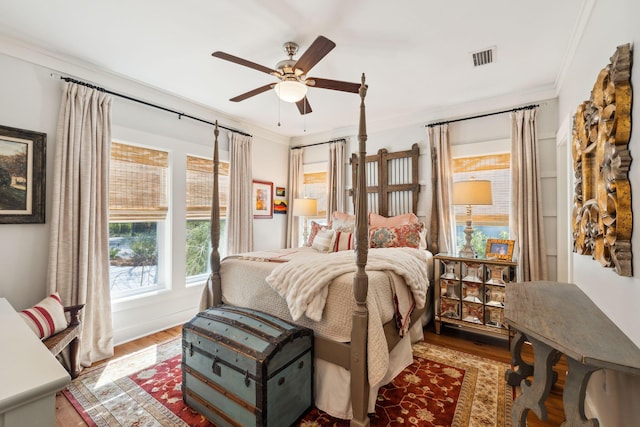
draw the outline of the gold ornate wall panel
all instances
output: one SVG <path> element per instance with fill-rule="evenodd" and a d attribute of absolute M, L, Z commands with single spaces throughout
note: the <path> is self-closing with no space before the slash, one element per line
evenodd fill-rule
<path fill-rule="evenodd" d="M 603 266 L 613 268 L 620 276 L 632 276 L 631 234 L 632 230 L 631 187 L 628 175 L 631 159 L 628 144 L 630 139 L 632 95 L 631 78 L 632 55 L 630 43 L 618 47 L 607 66 L 600 71 L 589 100 L 578 106 L 574 119 L 572 149 L 575 178 L 573 220 L 574 252 L 591 256 Z"/>

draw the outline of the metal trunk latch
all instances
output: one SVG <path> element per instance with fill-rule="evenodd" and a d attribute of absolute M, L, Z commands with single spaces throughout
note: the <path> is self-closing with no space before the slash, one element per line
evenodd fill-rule
<path fill-rule="evenodd" d="M 248 369 L 245 373 L 245 378 L 244 383 L 245 381 L 245 386 L 248 387 L 250 386 L 250 381 Z"/>
<path fill-rule="evenodd" d="M 212 371 L 215 375 L 220 376 L 221 376 L 221 369 L 219 364 L 218 363 L 218 358 L 217 356 L 213 356 L 212 363 Z"/>

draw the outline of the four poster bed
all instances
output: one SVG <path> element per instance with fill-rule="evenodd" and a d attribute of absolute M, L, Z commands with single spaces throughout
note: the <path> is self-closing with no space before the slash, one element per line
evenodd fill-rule
<path fill-rule="evenodd" d="M 220 235 L 218 189 L 218 129 L 215 130 L 214 165 L 214 180 L 211 236 L 212 246 L 211 263 L 212 273 L 203 294 L 202 309 L 223 304 L 254 308 L 314 330 L 314 344 L 316 393 L 315 402 L 317 407 L 336 417 L 350 419 L 352 426 L 369 426 L 368 412 L 373 412 L 378 388 L 391 380 L 413 361 L 411 342 L 422 338 L 422 329 L 426 311 L 430 310 L 432 298 L 429 284 L 432 252 L 426 249 L 424 243 L 415 244 L 415 233 L 405 236 L 410 247 L 370 247 L 370 204 L 376 205 L 377 221 L 385 223 L 391 211 L 396 218 L 416 218 L 418 185 L 417 177 L 419 152 L 416 145 L 410 150 L 389 158 L 402 157 L 408 166 L 408 183 L 391 183 L 405 178 L 388 179 L 387 153 L 382 149 L 377 156 L 366 156 L 365 79 L 363 74 L 360 90 L 359 155 L 353 157 L 354 179 L 355 229 L 349 234 L 355 238 L 355 249 L 328 253 L 319 251 L 313 247 L 256 252 L 226 257 L 221 263 L 218 249 Z M 420 230 L 421 242 L 424 242 L 424 224 L 411 221 L 402 225 L 403 229 Z M 378 167 L 373 170 L 373 182 L 367 183 L 367 171 L 373 162 L 378 162 Z M 431 227 L 431 238 L 438 233 Z M 332 233 L 335 242 L 338 231 Z M 410 202 L 396 203 L 400 199 Z M 399 196 L 389 196 L 395 191 Z M 408 207 L 393 207 L 404 204 Z"/>

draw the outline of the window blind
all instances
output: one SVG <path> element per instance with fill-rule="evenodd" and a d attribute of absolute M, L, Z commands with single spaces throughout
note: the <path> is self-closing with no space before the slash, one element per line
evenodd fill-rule
<path fill-rule="evenodd" d="M 120 143 L 113 142 L 111 148 L 109 187 L 109 218 L 112 222 L 135 221 L 155 221 L 164 220 L 168 211 L 167 188 L 168 162 L 168 153 L 163 151 Z"/>
<path fill-rule="evenodd" d="M 209 159 L 192 156 L 187 156 L 186 181 L 187 192 L 186 197 L 187 220 L 209 220 L 211 216 L 211 203 L 213 188 L 213 160 Z M 229 181 L 229 164 L 226 162 L 219 162 L 219 182 L 220 217 L 225 217 L 227 208 Z"/>

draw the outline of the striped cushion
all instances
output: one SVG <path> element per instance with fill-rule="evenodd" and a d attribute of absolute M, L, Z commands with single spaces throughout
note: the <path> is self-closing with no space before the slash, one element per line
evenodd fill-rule
<path fill-rule="evenodd" d="M 44 299 L 34 306 L 20 312 L 21 317 L 40 339 L 45 339 L 63 330 L 67 327 L 67 321 L 64 312 L 64 308 L 57 292 Z"/>
<path fill-rule="evenodd" d="M 313 248 L 321 252 L 328 252 L 332 248 L 332 244 L 334 236 L 334 231 L 330 229 L 322 230 L 318 231 L 316 235 L 312 244 Z"/>
<path fill-rule="evenodd" d="M 334 252 L 349 250 L 353 250 L 355 246 L 355 238 L 354 233 L 339 231 L 337 231 L 336 234 L 334 246 Z"/>

